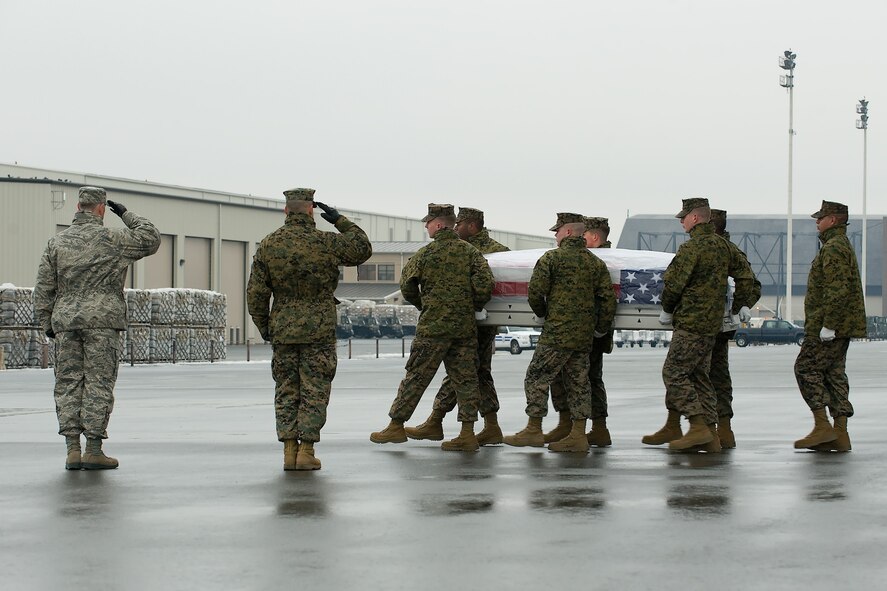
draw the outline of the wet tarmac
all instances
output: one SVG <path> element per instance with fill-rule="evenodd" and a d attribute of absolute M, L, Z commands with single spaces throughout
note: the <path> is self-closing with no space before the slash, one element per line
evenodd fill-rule
<path fill-rule="evenodd" d="M 316 451 L 324 469 L 311 473 L 283 473 L 281 445 L 275 439 L 268 347 L 252 348 L 252 362 L 121 367 L 106 451 L 120 460 L 121 468 L 109 472 L 64 471 L 64 442 L 56 433 L 51 370 L 0 371 L 0 570 L 3 589 L 111 588 L 115 589 L 473 589 L 565 588 L 574 584 L 593 589 L 876 589 L 887 573 L 883 557 L 887 546 L 887 468 L 885 439 L 887 342 L 852 343 L 848 365 L 856 416 L 849 422 L 854 451 L 848 454 L 795 452 L 791 441 L 806 434 L 813 422 L 795 387 L 792 370 L 797 346 L 732 348 L 738 449 L 718 455 L 683 455 L 641 445 L 640 437 L 661 427 L 665 415 L 660 375 L 664 349 L 620 349 L 605 360 L 614 446 L 581 456 L 498 446 L 468 454 L 442 452 L 436 442 L 377 445 L 368 442 L 369 432 L 382 428 L 405 362 L 399 355 L 340 360 L 328 422 Z M 531 352 L 495 355 L 493 369 L 502 402 L 500 422 L 507 433 L 525 425 L 522 380 Z M 440 374 L 410 424 L 426 418 Z M 448 437 L 459 431 L 454 415 L 444 422 Z M 245 359 L 244 350 L 231 349 L 229 360 Z"/>

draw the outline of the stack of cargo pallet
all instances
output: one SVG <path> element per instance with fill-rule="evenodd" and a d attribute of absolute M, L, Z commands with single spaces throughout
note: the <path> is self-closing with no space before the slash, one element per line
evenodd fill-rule
<path fill-rule="evenodd" d="M 225 328 L 227 321 L 226 295 L 210 291 L 189 289 L 130 290 L 125 292 L 128 323 L 126 331 L 121 332 L 122 361 L 137 363 L 163 363 L 177 361 L 212 361 L 226 358 Z M 22 288 L 3 283 L 0 287 L 0 346 L 3 350 L 4 363 L 6 368 L 39 367 L 45 364 L 54 365 L 54 348 L 37 323 L 33 305 L 33 288 Z"/>

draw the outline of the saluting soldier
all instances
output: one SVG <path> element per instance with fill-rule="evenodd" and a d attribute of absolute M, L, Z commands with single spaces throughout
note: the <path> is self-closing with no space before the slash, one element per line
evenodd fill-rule
<path fill-rule="evenodd" d="M 497 413 L 500 407 L 491 371 L 491 366 L 497 327 L 487 326 L 477 326 L 477 341 L 479 396 L 479 411 L 484 420 L 484 429 L 476 435 L 480 446 L 502 443 L 503 435 L 498 423 Z M 431 414 L 425 422 L 415 427 L 405 427 L 406 435 L 412 439 L 443 440 L 442 422 L 446 414 L 454 409 L 457 403 L 456 389 L 451 378 L 446 376 L 435 398 Z M 476 248 L 483 254 L 509 251 L 508 247 L 491 238 L 484 222 L 484 211 L 460 206 L 454 229 L 459 237 Z"/>
<path fill-rule="evenodd" d="M 364 262 L 373 254 L 370 241 L 363 230 L 332 207 L 314 201 L 315 189 L 298 188 L 285 191 L 285 224 L 264 238 L 255 253 L 247 289 L 247 301 L 249 312 L 263 339 L 273 344 L 272 373 L 275 383 L 275 406 L 277 437 L 284 445 L 284 470 L 318 470 L 322 464 L 315 456 L 314 446 L 320 439 L 320 432 L 325 423 L 332 382 L 336 374 L 337 359 L 335 329 L 336 315 L 334 292 L 338 284 L 339 266 L 355 266 Z M 315 205 L 322 210 L 321 217 L 335 226 L 339 234 L 317 230 L 313 215 Z"/>
<path fill-rule="evenodd" d="M 588 452 L 589 446 L 585 431 L 587 419 L 591 416 L 591 388 L 589 380 L 589 357 L 597 327 L 610 328 L 615 314 L 616 299 L 606 265 L 587 249 L 583 235 L 586 229 L 583 215 L 572 213 L 558 213 L 556 224 L 549 230 L 554 232 L 558 247 L 543 254 L 535 265 L 528 287 L 528 302 L 535 315 L 545 319 L 541 337 L 527 370 L 524 384 L 527 403 L 528 424 L 524 430 L 503 439 L 507 445 L 542 447 L 545 443 L 542 427 L 543 417 L 547 415 L 549 386 L 559 377 L 562 381 L 572 422 L 571 429 L 567 436 L 549 444 L 549 450 L 559 452 Z"/>
<path fill-rule="evenodd" d="M 850 339 L 867 336 L 864 297 L 855 251 L 847 238 L 848 206 L 837 202 L 823 201 L 820 210 L 811 215 L 816 221 L 821 247 L 811 265 L 805 299 L 805 336 L 794 367 L 795 376 L 802 395 L 814 417 L 814 428 L 808 435 L 794 443 L 794 448 L 846 452 L 852 449 L 846 422 L 855 412 L 849 400 L 849 382 L 845 368 Z M 834 426 L 827 421 L 826 406 L 834 421 Z"/>
<path fill-rule="evenodd" d="M 376 443 L 402 443 L 408 439 L 403 425 L 413 414 L 424 392 L 443 361 L 457 399 L 461 432 L 456 438 L 442 443 L 441 449 L 451 451 L 476 451 L 480 447 L 473 427 L 477 419 L 479 399 L 477 364 L 477 319 L 485 313 L 483 307 L 491 297 L 494 283 L 490 267 L 480 251 L 459 237 L 454 230 L 456 218 L 452 204 L 428 204 L 428 214 L 422 220 L 433 242 L 423 247 L 409 259 L 402 272 L 401 291 L 404 299 L 417 307 L 420 314 L 404 377 L 389 412 L 390 423 L 384 430 L 370 434 L 370 440 Z"/>
<path fill-rule="evenodd" d="M 72 225 L 50 239 L 39 266 L 34 293 L 35 316 L 46 334 L 56 342 L 55 385 L 54 393 L 60 434 L 65 437 L 67 446 L 66 469 L 113 469 L 119 466 L 117 459 L 104 455 L 102 448 L 114 402 L 113 390 L 117 378 L 121 349 L 120 334 L 127 326 L 124 286 L 127 269 L 135 261 L 155 253 L 160 246 L 160 233 L 150 221 L 133 213 L 120 203 L 108 200 L 104 188 L 82 186 L 79 190 L 77 211 Z M 109 208 L 127 225 L 126 229 L 111 229 L 104 227 L 105 208 Z M 81 457 L 80 434 L 86 437 L 86 448 Z"/>

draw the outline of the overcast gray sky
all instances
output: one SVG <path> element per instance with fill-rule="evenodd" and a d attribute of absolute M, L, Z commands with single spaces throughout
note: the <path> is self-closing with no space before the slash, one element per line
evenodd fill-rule
<path fill-rule="evenodd" d="M 627 213 L 675 213 L 682 197 L 703 196 L 732 213 L 787 213 L 788 95 L 779 85 L 778 56 L 789 47 L 796 51 L 794 212 L 815 212 L 822 198 L 847 202 L 853 214 L 862 212 L 862 132 L 854 128 L 856 101 L 864 95 L 870 99 L 868 212 L 884 214 L 887 128 L 887 5 L 883 2 L 765 1 L 447 1 L 93 0 L 0 0 L 0 51 L 3 73 L 0 161 L 275 197 L 291 186 L 312 186 L 321 200 L 350 208 L 419 217 L 428 202 L 446 202 L 485 209 L 488 226 L 544 235 L 558 210 L 608 216 L 617 234 Z"/>

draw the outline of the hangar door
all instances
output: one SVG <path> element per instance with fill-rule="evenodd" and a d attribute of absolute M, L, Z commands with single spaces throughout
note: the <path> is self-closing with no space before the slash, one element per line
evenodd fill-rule
<path fill-rule="evenodd" d="M 212 241 L 208 238 L 186 237 L 184 247 L 184 283 L 183 287 L 188 288 L 206 290 L 211 290 L 211 266 L 212 262 L 211 249 Z"/>
<path fill-rule="evenodd" d="M 245 296 L 247 272 L 246 267 L 247 250 L 245 242 L 223 240 L 221 258 L 221 290 L 227 297 L 228 328 L 239 328 L 240 339 L 242 343 L 247 337 L 250 319 L 246 316 L 245 303 Z"/>

